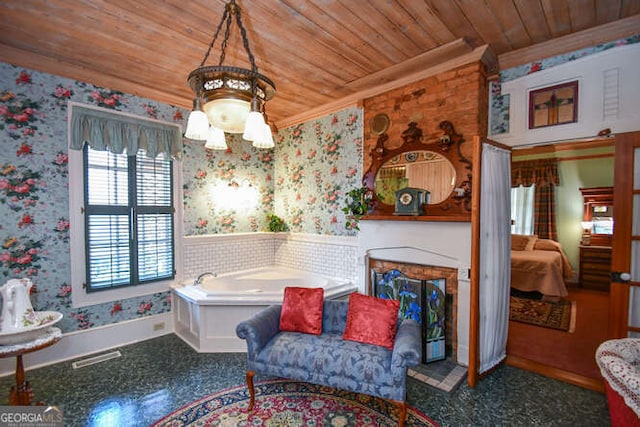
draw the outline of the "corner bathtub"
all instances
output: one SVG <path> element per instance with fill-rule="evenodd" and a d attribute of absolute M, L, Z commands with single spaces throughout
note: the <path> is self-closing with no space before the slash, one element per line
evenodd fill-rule
<path fill-rule="evenodd" d="M 326 299 L 336 299 L 345 298 L 357 289 L 356 285 L 347 280 L 326 277 L 305 271 L 278 266 L 274 266 L 236 272 L 215 277 L 208 275 L 203 278 L 200 285 L 194 286 L 194 279 L 187 280 L 181 285 L 174 286 L 172 293 L 175 333 L 199 352 L 246 352 L 246 342 L 236 337 L 235 329 L 237 324 L 269 305 L 282 303 L 284 288 L 288 286 L 309 287 L 324 287 Z"/>

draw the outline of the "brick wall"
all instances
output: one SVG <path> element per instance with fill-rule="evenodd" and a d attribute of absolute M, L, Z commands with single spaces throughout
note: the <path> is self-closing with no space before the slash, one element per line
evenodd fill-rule
<path fill-rule="evenodd" d="M 457 133 L 462 134 L 467 143 L 464 148 L 466 157 L 472 159 L 472 136 L 487 136 L 488 92 L 486 69 L 482 62 L 475 62 L 427 78 L 364 100 L 364 149 L 363 172 L 367 171 L 372 163 L 370 153 L 376 142 L 378 136 L 372 133 L 369 124 L 371 119 L 378 113 L 386 113 L 391 120 L 387 132 L 389 140 L 384 146 L 390 150 L 402 145 L 401 133 L 406 129 L 409 122 L 415 121 L 422 130 L 425 142 L 436 142 L 443 133 L 439 128 L 439 123 L 446 120 L 453 124 Z"/>

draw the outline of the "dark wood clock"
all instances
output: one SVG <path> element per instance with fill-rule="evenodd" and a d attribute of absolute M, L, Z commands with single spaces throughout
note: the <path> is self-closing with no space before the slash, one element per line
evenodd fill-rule
<path fill-rule="evenodd" d="M 425 190 L 417 188 L 406 187 L 396 191 L 395 196 L 395 210 L 394 215 L 422 215 L 422 205 L 427 202 L 429 192 Z"/>

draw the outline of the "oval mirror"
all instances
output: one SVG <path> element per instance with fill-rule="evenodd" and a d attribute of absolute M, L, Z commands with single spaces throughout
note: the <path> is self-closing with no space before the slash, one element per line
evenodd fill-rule
<path fill-rule="evenodd" d="M 426 151 L 413 151 L 400 154 L 385 162 L 378 171 L 375 178 L 375 191 L 378 198 L 383 204 L 395 205 L 395 192 L 401 188 L 410 187 L 423 189 L 429 192 L 428 204 L 437 204 L 447 199 L 454 189 L 456 180 L 456 172 L 454 167 L 448 159 L 442 155 L 434 152 Z"/>

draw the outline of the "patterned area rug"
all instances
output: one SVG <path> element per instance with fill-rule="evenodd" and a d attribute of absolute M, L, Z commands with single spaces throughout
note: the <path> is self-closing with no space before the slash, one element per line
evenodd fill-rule
<path fill-rule="evenodd" d="M 255 384 L 256 397 L 254 410 L 248 414 L 249 393 L 246 386 L 239 386 L 210 395 L 184 407 L 156 422 L 153 426 L 218 426 L 222 427 L 251 426 L 283 427 L 316 426 L 338 427 L 387 426 L 397 425 L 397 411 L 395 405 L 385 400 L 369 396 L 306 383 L 283 380 L 272 380 Z M 408 407 L 405 427 L 421 426 L 438 427 L 436 423 L 416 409 Z"/>
<path fill-rule="evenodd" d="M 511 296 L 510 309 L 510 320 L 569 332 L 573 332 L 575 328 L 576 308 L 576 301 L 561 300 L 557 302 L 543 301 L 526 298 L 522 298 L 515 296 Z"/>

